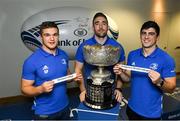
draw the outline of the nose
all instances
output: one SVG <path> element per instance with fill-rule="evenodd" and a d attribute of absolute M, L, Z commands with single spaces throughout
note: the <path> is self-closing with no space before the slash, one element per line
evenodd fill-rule
<path fill-rule="evenodd" d="M 103 28 L 103 24 L 99 24 L 99 28 Z"/>
<path fill-rule="evenodd" d="M 147 34 L 146 33 L 145 38 L 148 38 L 150 36 Z"/>
<path fill-rule="evenodd" d="M 54 38 L 54 35 L 51 35 L 50 38 L 52 40 L 54 40 L 55 36 Z"/>
<path fill-rule="evenodd" d="M 146 37 L 144 38 L 147 38 L 151 35 L 148 34 L 143 35 Z"/>

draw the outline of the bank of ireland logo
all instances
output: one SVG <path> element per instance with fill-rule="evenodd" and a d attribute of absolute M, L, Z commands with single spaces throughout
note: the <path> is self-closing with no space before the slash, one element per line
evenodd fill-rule
<path fill-rule="evenodd" d="M 82 37 L 87 35 L 87 30 L 83 28 L 78 28 L 74 31 L 74 35 L 79 36 L 77 37 Z"/>

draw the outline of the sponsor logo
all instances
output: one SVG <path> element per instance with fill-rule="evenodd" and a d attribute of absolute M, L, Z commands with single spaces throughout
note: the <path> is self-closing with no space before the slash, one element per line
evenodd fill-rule
<path fill-rule="evenodd" d="M 79 28 L 74 31 L 74 35 L 79 36 L 77 37 L 82 37 L 86 35 L 87 35 L 87 30 L 82 28 Z"/>
<path fill-rule="evenodd" d="M 65 39 L 67 40 L 62 40 L 59 42 L 59 46 L 78 46 L 83 42 L 86 40 L 84 39 L 73 40 Z"/>

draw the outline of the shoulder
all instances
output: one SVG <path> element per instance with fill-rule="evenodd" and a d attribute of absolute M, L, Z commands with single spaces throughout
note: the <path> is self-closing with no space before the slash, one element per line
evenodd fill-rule
<path fill-rule="evenodd" d="M 123 46 L 120 44 L 121 43 L 116 40 L 112 38 L 109 38 L 108 43 L 106 44 L 110 44 L 110 45 L 119 47 L 124 50 Z"/>
<path fill-rule="evenodd" d="M 158 49 L 158 56 L 164 60 L 167 60 L 164 62 L 166 62 L 170 61 L 174 63 L 174 60 L 172 56 L 165 51 L 159 48 Z"/>
<path fill-rule="evenodd" d="M 81 46 L 88 45 L 92 45 L 94 43 L 94 39 L 92 38 L 85 40 L 84 42 L 79 45 Z"/>
<path fill-rule="evenodd" d="M 84 42 L 79 45 L 78 49 L 79 51 L 82 50 L 85 45 L 94 45 L 94 41 L 93 38 L 91 38 L 84 41 Z"/>
<path fill-rule="evenodd" d="M 60 56 L 64 56 L 67 60 L 69 58 L 68 54 L 63 50 L 59 48 L 58 49 L 58 53 Z"/>
<path fill-rule="evenodd" d="M 59 53 L 60 54 L 67 55 L 67 53 L 63 50 L 59 48 L 57 49 Z"/>
<path fill-rule="evenodd" d="M 109 38 L 109 41 L 108 39 L 109 43 L 117 45 L 121 45 L 118 41 L 112 38 Z"/>
<path fill-rule="evenodd" d="M 27 62 L 30 63 L 37 62 L 36 59 L 37 61 L 37 57 L 38 59 L 41 54 L 40 51 L 39 47 L 38 49 L 36 49 L 30 56 L 29 55 L 25 61 L 26 64 Z"/>
<path fill-rule="evenodd" d="M 135 55 L 141 52 L 142 48 L 138 48 L 138 49 L 133 50 L 129 52 L 129 55 Z"/>

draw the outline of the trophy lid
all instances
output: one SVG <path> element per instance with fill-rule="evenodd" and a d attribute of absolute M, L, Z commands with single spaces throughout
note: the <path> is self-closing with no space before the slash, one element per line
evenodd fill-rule
<path fill-rule="evenodd" d="M 84 57 L 86 62 L 92 65 L 101 66 L 109 66 L 113 65 L 117 63 L 120 57 L 120 48 L 118 47 L 113 46 L 109 45 L 85 45 L 83 49 L 83 51 Z"/>

